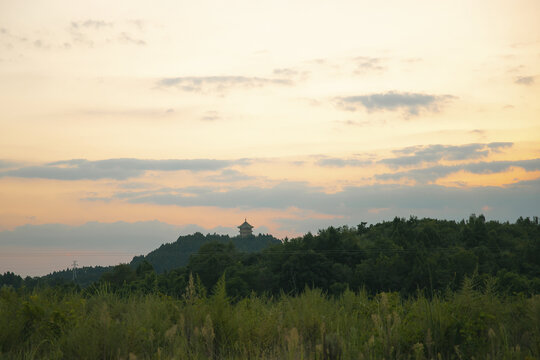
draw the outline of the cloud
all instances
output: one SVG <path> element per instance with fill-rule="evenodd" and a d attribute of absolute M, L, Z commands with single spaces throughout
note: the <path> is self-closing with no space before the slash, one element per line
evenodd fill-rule
<path fill-rule="evenodd" d="M 535 76 L 518 76 L 514 81 L 516 84 L 530 86 L 528 85 L 533 85 L 535 81 Z"/>
<path fill-rule="evenodd" d="M 540 193 L 538 189 L 540 180 L 514 184 L 506 187 L 491 187 L 457 188 L 423 184 L 411 186 L 392 184 L 381 184 L 361 186 L 349 186 L 336 193 L 326 193 L 323 189 L 304 182 L 284 182 L 272 187 L 247 187 L 223 191 L 211 187 L 164 189 L 141 193 L 134 192 L 124 193 L 122 199 L 131 203 L 148 203 L 160 205 L 172 205 L 184 207 L 197 206 L 208 206 L 224 208 L 259 209 L 269 208 L 285 210 L 295 208 L 333 216 L 340 216 L 344 219 L 355 219 L 356 223 L 366 219 L 386 219 L 397 215 L 440 216 L 446 218 L 462 218 L 473 212 L 479 212 L 483 206 L 488 206 L 492 209 L 492 215 L 497 215 L 501 219 L 511 219 L 521 215 L 528 216 L 536 215 L 540 210 Z M 374 212 L 373 209 L 389 209 L 384 211 Z"/>
<path fill-rule="evenodd" d="M 356 72 L 358 74 L 364 74 L 368 72 L 381 72 L 387 68 L 383 65 L 384 59 L 376 57 L 359 56 L 353 59 L 353 60 L 357 67 Z"/>
<path fill-rule="evenodd" d="M 420 110 L 432 112 L 439 112 L 442 105 L 451 100 L 457 98 L 451 95 L 435 95 L 416 93 L 400 92 L 391 91 L 384 93 L 377 93 L 357 96 L 339 97 L 336 98 L 336 105 L 343 110 L 352 111 L 357 111 L 361 108 L 365 108 L 368 112 L 379 111 L 393 111 L 402 110 L 407 114 L 412 116 L 420 114 Z"/>
<path fill-rule="evenodd" d="M 423 59 L 419 57 L 412 57 L 408 58 L 405 58 L 400 61 L 404 63 L 411 64 L 418 63 L 423 61 Z"/>
<path fill-rule="evenodd" d="M 0 172 L 0 177 L 42 178 L 45 179 L 68 180 L 81 180 L 85 179 L 92 180 L 102 179 L 106 178 L 120 180 L 141 176 L 147 171 L 177 171 L 182 170 L 195 171 L 210 171 L 219 170 L 233 165 L 247 163 L 247 159 L 233 160 L 199 159 L 183 159 L 151 160 L 126 158 L 92 161 L 84 159 L 76 159 L 54 162 L 39 166 L 35 166 L 21 167 L 16 169 Z"/>
<path fill-rule="evenodd" d="M 494 143 L 484 144 L 477 143 L 461 145 L 439 145 L 441 144 L 422 146 L 416 146 L 395 150 L 394 153 L 398 155 L 403 155 L 398 157 L 382 159 L 378 163 L 387 165 L 393 168 L 419 165 L 425 163 L 430 163 L 437 162 L 441 160 L 457 161 L 477 159 L 485 157 L 491 153 L 500 151 L 505 148 L 511 147 L 514 144 L 510 142 L 492 142 Z"/>
<path fill-rule="evenodd" d="M 513 167 L 517 167 L 522 168 L 527 171 L 540 171 L 540 158 L 535 159 L 512 161 L 503 161 L 481 162 L 463 164 L 450 166 L 438 165 L 420 169 L 415 169 L 393 173 L 375 175 L 375 180 L 394 180 L 409 179 L 414 180 L 420 183 L 425 183 L 432 182 L 438 179 L 460 171 L 464 171 L 476 174 L 487 174 L 500 173 L 508 170 Z"/>
<path fill-rule="evenodd" d="M 496 152 L 501 152 L 501 149 L 508 148 L 513 146 L 513 143 L 511 142 L 493 142 L 486 145 L 489 147 L 491 151 Z"/>
<path fill-rule="evenodd" d="M 214 111 L 206 111 L 204 115 L 199 120 L 211 122 L 216 121 L 221 119 L 221 117 L 218 112 Z"/>
<path fill-rule="evenodd" d="M 18 164 L 18 163 L 12 161 L 6 160 L 4 160 L 0 159 L 0 169 L 4 169 L 13 168 L 19 165 Z"/>
<path fill-rule="evenodd" d="M 14 34 L 9 30 L 7 28 L 1 27 L 0 30 L 0 34 L 5 37 L 11 40 L 15 40 L 13 41 L 24 43 L 28 41 L 29 40 L 25 37 Z"/>
<path fill-rule="evenodd" d="M 162 205 L 193 206 L 214 206 L 226 208 L 244 207 L 253 208 L 285 208 L 291 206 L 301 207 L 314 202 L 321 193 L 322 189 L 309 187 L 306 183 L 296 182 L 287 182 L 278 185 L 272 188 L 247 187 L 225 191 L 211 187 L 194 187 L 171 189 L 161 189 L 153 191 L 137 192 L 121 192 L 114 195 L 114 198 L 123 199 L 131 203 L 150 203 Z"/>
<path fill-rule="evenodd" d="M 132 31 L 134 25 L 140 33 L 144 23 L 138 20 L 130 21 L 125 24 L 116 24 L 109 21 L 88 19 L 89 20 L 75 21 L 71 22 L 68 31 L 74 43 L 85 45 L 91 47 L 95 45 L 104 45 L 112 42 L 141 46 L 147 45 L 146 41 L 136 37 L 126 30 L 126 27 Z"/>
<path fill-rule="evenodd" d="M 343 124 L 347 126 L 353 126 L 362 127 L 373 126 L 375 122 L 371 121 L 360 121 L 346 120 L 340 121 L 342 120 L 338 120 L 335 122 Z"/>
<path fill-rule="evenodd" d="M 255 177 L 247 175 L 243 173 L 233 169 L 224 169 L 217 175 L 207 176 L 205 179 L 209 181 L 216 182 L 228 182 L 226 183 L 234 182 L 250 180 L 255 179 Z"/>
<path fill-rule="evenodd" d="M 181 77 L 163 78 L 157 82 L 157 87 L 166 88 L 172 87 L 187 92 L 200 92 L 213 91 L 222 92 L 234 88 L 253 88 L 274 85 L 293 85 L 292 81 L 284 78 L 268 78 L 256 77 L 234 76 L 190 76 L 186 77 Z"/>
<path fill-rule="evenodd" d="M 297 81 L 302 81 L 306 80 L 309 76 L 311 71 L 299 70 L 296 68 L 277 68 L 273 70 L 273 75 L 281 79 L 287 79 L 289 80 L 291 84 Z"/>
<path fill-rule="evenodd" d="M 348 166 L 359 167 L 368 165 L 372 164 L 372 160 L 353 159 L 331 158 L 324 158 L 317 161 L 316 165 L 324 167 L 344 167 Z"/>
<path fill-rule="evenodd" d="M 90 28 L 98 30 L 104 28 L 108 28 L 113 27 L 114 24 L 112 22 L 108 22 L 101 20 L 97 20 L 87 19 L 89 20 L 79 21 L 75 21 L 71 22 L 71 27 L 75 29 L 86 28 Z"/>
<path fill-rule="evenodd" d="M 295 69 L 291 68 L 277 68 L 273 70 L 273 74 L 278 76 L 289 77 L 293 77 L 299 75 L 299 71 Z"/>
<path fill-rule="evenodd" d="M 97 109 L 83 109 L 77 110 L 73 115 L 78 116 L 82 115 L 86 116 L 103 118 L 106 117 L 116 117 L 123 118 L 127 117 L 132 118 L 141 118 L 145 119 L 152 118 L 159 118 L 166 117 L 175 113 L 175 109 L 171 108 L 135 108 L 113 109 Z"/>
<path fill-rule="evenodd" d="M 119 35 L 119 41 L 125 43 L 132 44 L 136 45 L 143 46 L 147 44 L 144 40 L 134 38 L 129 34 L 125 32 L 121 32 Z"/>
<path fill-rule="evenodd" d="M 144 20 L 140 19 L 135 19 L 127 21 L 138 29 L 136 30 L 142 31 L 144 30 L 146 26 L 146 22 Z"/>

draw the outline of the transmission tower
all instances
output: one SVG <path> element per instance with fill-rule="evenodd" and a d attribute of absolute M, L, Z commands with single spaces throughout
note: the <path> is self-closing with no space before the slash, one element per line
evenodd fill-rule
<path fill-rule="evenodd" d="M 74 260 L 72 266 L 73 277 L 73 281 L 76 282 L 77 278 L 77 272 L 76 274 L 77 267 L 78 265 L 76 260 Z"/>

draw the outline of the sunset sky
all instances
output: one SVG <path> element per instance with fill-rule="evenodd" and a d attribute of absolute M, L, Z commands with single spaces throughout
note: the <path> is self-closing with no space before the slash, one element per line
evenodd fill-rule
<path fill-rule="evenodd" d="M 412 216 L 459 220 L 481 212 L 489 220 L 514 221 L 520 216 L 540 216 L 540 4 L 539 0 L 297 1 L 38 1 L 0 0 L 0 272 L 13 271 L 21 275 L 41 275 L 68 267 L 76 259 L 81 266 L 122 263 L 193 231 L 237 234 L 237 226 L 247 218 L 256 233 L 270 233 L 280 238 L 296 236 L 333 225 L 355 225 Z"/>

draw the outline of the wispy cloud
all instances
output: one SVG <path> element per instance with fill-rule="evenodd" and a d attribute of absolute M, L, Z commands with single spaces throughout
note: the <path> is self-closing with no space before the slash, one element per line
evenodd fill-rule
<path fill-rule="evenodd" d="M 134 20 L 129 20 L 128 23 L 134 26 L 137 30 L 142 31 L 146 28 L 147 24 L 144 20 L 140 19 L 132 19 Z"/>
<path fill-rule="evenodd" d="M 92 47 L 96 45 L 102 45 L 113 42 L 141 46 L 147 45 L 145 40 L 135 36 L 126 29 L 128 24 L 131 31 L 135 25 L 136 31 L 140 32 L 144 23 L 141 21 L 132 21 L 125 24 L 119 24 L 112 22 L 102 20 L 86 19 L 88 20 L 72 21 L 68 28 L 68 32 L 70 35 L 73 43 Z"/>
<path fill-rule="evenodd" d="M 297 76 L 301 73 L 299 71 L 293 68 L 277 68 L 273 70 L 273 74 L 277 76 L 284 77 L 292 77 Z"/>
<path fill-rule="evenodd" d="M 394 153 L 401 156 L 390 158 L 386 158 L 379 161 L 379 163 L 387 165 L 393 168 L 419 165 L 425 163 L 433 163 L 442 160 L 456 161 L 477 159 L 488 156 L 491 153 L 500 151 L 505 148 L 511 147 L 514 144 L 510 142 L 492 142 L 494 143 L 483 144 L 477 143 L 461 145 L 443 145 L 439 144 L 423 146 L 416 146 L 395 150 Z"/>
<path fill-rule="evenodd" d="M 517 76 L 514 81 L 516 84 L 530 86 L 528 85 L 533 85 L 535 82 L 535 76 Z"/>
<path fill-rule="evenodd" d="M 441 217 L 451 218 L 456 216 L 462 218 L 468 214 L 481 211 L 486 205 L 502 218 L 514 218 L 520 215 L 536 214 L 540 209 L 540 194 L 537 190 L 540 182 L 536 180 L 514 184 L 503 188 L 498 187 L 454 188 L 435 185 L 420 184 L 415 186 L 381 184 L 361 186 L 351 186 L 335 193 L 326 193 L 322 188 L 309 185 L 304 182 L 285 182 L 269 188 L 259 187 L 246 187 L 224 191 L 209 187 L 169 189 L 161 189 L 154 191 L 118 193 L 114 198 L 131 203 L 148 203 L 160 205 L 187 207 L 194 206 L 209 206 L 223 208 L 263 209 L 267 208 L 284 210 L 294 208 L 356 219 L 373 214 L 373 209 L 389 209 L 391 216 L 404 215 L 434 216 L 439 213 Z M 390 215 L 388 213 L 376 214 L 378 218 L 384 218 Z"/>
<path fill-rule="evenodd" d="M 221 117 L 219 113 L 215 111 L 206 111 L 202 117 L 201 116 L 200 120 L 210 122 L 217 121 L 221 119 Z"/>
<path fill-rule="evenodd" d="M 210 91 L 217 92 L 223 92 L 235 88 L 247 88 L 247 89 L 273 85 L 287 86 L 294 84 L 291 80 L 284 78 L 269 78 L 257 77 L 235 76 L 188 76 L 186 77 L 178 77 L 162 78 L 157 82 L 157 86 L 163 88 L 174 88 L 188 92 L 206 92 Z"/>
<path fill-rule="evenodd" d="M 273 70 L 273 75 L 279 79 L 288 80 L 292 84 L 296 83 L 300 81 L 304 81 L 309 78 L 310 74 L 311 74 L 309 70 L 305 70 L 294 67 L 287 68 L 277 68 Z"/>
<path fill-rule="evenodd" d="M 346 166 L 355 167 L 359 167 L 373 164 L 371 160 L 360 159 L 350 158 L 324 158 L 317 161 L 316 165 L 324 167 L 348 167 Z"/>
<path fill-rule="evenodd" d="M 126 108 L 122 109 L 80 109 L 73 113 L 77 116 L 83 115 L 85 116 L 101 118 L 144 118 L 152 118 L 152 119 L 171 116 L 175 113 L 175 109 L 171 108 Z"/>
<path fill-rule="evenodd" d="M 95 43 L 94 37 L 94 33 L 99 32 L 105 29 L 113 28 L 114 24 L 111 22 L 107 22 L 102 20 L 98 20 L 86 19 L 88 20 L 74 21 L 71 22 L 68 28 L 68 32 L 70 35 L 73 43 L 93 47 Z"/>
<path fill-rule="evenodd" d="M 40 178 L 45 179 L 68 180 L 80 180 L 87 179 L 91 180 L 104 179 L 111 179 L 122 180 L 137 177 L 142 175 L 147 171 L 175 171 L 186 170 L 195 172 L 200 171 L 213 171 L 222 169 L 233 165 L 244 164 L 248 161 L 244 159 L 235 160 L 197 159 L 181 159 L 153 160 L 126 158 L 121 158 L 117 159 L 109 159 L 105 160 L 91 161 L 84 159 L 76 159 L 53 162 L 39 166 L 29 166 L 0 172 L 0 177 Z"/>
<path fill-rule="evenodd" d="M 513 146 L 513 143 L 511 142 L 491 142 L 493 143 L 488 143 L 487 146 L 492 152 L 501 152 L 502 150 L 503 149 L 508 148 Z"/>
<path fill-rule="evenodd" d="M 513 167 L 518 167 L 528 171 L 540 171 L 540 158 L 535 159 L 510 161 L 503 161 L 481 162 L 471 163 L 456 165 L 436 165 L 425 168 L 415 169 L 393 173 L 388 173 L 375 175 L 375 180 L 398 180 L 407 179 L 414 180 L 420 183 L 428 183 L 460 171 L 464 171 L 476 174 L 488 174 L 499 173 L 507 171 Z"/>
<path fill-rule="evenodd" d="M 17 42 L 27 42 L 29 41 L 28 38 L 13 33 L 8 29 L 4 27 L 0 27 L 0 35 L 10 40 L 13 40 Z"/>
<path fill-rule="evenodd" d="M 71 22 L 71 27 L 76 29 L 85 28 L 90 28 L 97 29 L 108 28 L 113 27 L 114 23 L 101 20 L 97 20 L 87 19 L 88 20 L 79 21 L 75 21 Z"/>
<path fill-rule="evenodd" d="M 237 170 L 231 169 L 225 169 L 221 170 L 219 174 L 205 177 L 207 181 L 217 182 L 230 183 L 249 180 L 255 179 L 255 177 L 247 175 Z"/>
<path fill-rule="evenodd" d="M 4 160 L 0 159 L 0 169 L 12 168 L 17 166 L 18 163 L 8 160 Z"/>
<path fill-rule="evenodd" d="M 121 32 L 118 37 L 120 42 L 125 43 L 132 44 L 136 45 L 143 46 L 147 44 L 144 40 L 136 38 L 133 37 L 133 36 L 126 32 Z"/>
<path fill-rule="evenodd" d="M 390 91 L 385 93 L 378 93 L 355 96 L 337 97 L 335 100 L 338 107 L 344 110 L 351 111 L 357 111 L 361 108 L 365 108 L 368 112 L 381 111 L 393 111 L 402 110 L 408 115 L 413 116 L 418 115 L 421 111 L 436 112 L 440 112 L 440 107 L 449 101 L 457 98 L 451 95 L 439 95 L 416 93 Z"/>
<path fill-rule="evenodd" d="M 385 59 L 378 57 L 360 56 L 352 59 L 356 66 L 356 74 L 363 74 L 371 72 L 382 72 L 387 68 L 383 64 Z"/>

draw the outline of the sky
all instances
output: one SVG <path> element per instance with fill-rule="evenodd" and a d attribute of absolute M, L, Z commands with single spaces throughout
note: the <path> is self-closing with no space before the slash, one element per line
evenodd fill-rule
<path fill-rule="evenodd" d="M 331 226 L 350 226 L 412 216 L 459 220 L 481 213 L 489 220 L 508 221 L 540 215 L 540 4 L 537 0 L 441 1 L 416 0 L 346 1 L 146 1 L 0 0 L 0 273 L 11 271 L 24 276 L 35 276 L 67 268 L 75 259 L 82 266 L 118 264 L 195 231 L 234 235 L 246 217 L 256 233 L 270 233 L 279 238 L 298 236 Z"/>

